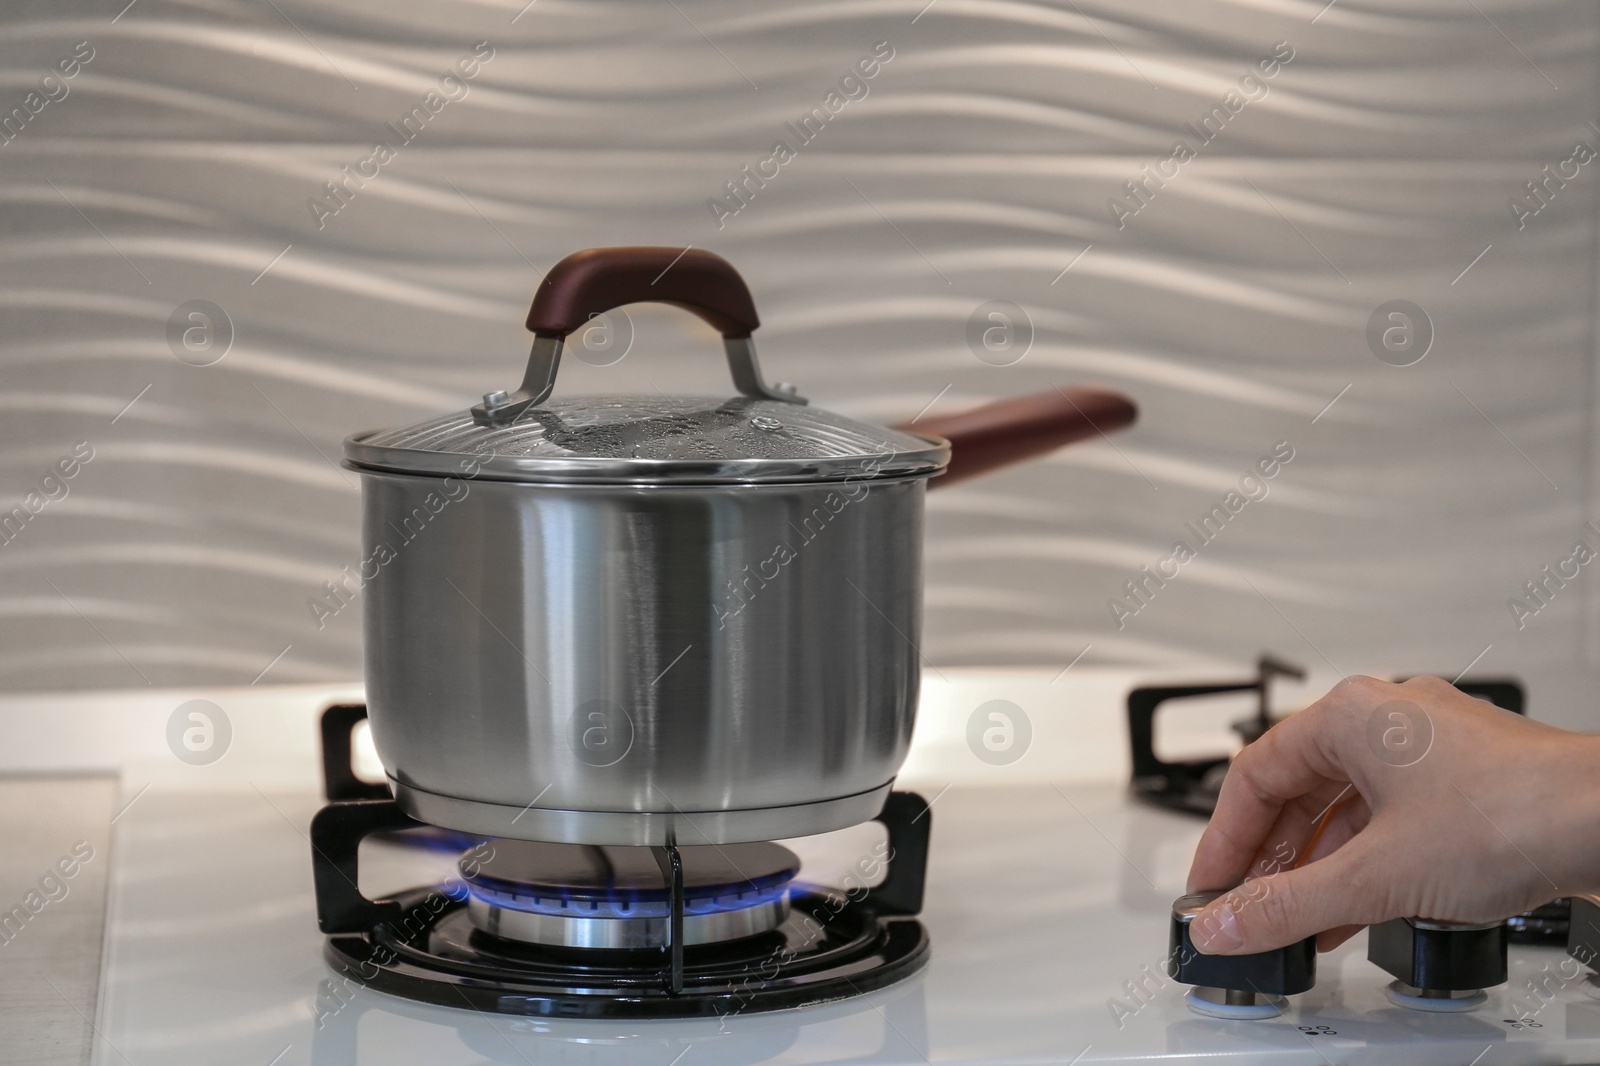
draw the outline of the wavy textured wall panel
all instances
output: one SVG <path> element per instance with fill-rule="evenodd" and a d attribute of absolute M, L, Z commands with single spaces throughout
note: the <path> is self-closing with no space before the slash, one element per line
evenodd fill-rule
<path fill-rule="evenodd" d="M 1570 550 L 1591 513 L 1596 176 L 1574 146 L 1594 146 L 1600 15 L 1591 4 L 1246 2 L 1051 5 L 994 0 L 822 3 L 167 3 L 10 4 L 0 15 L 0 97 L 23 109 L 0 138 L 0 510 L 12 508 L 81 440 L 94 457 L 0 548 L 0 686 L 17 688 L 347 679 L 359 671 L 359 604 L 319 622 L 306 604 L 357 558 L 357 484 L 336 462 L 343 435 L 462 404 L 521 373 L 524 305 L 541 272 L 569 250 L 604 243 L 695 244 L 730 256 L 750 278 L 766 323 L 758 337 L 769 370 L 831 406 L 886 420 L 1070 382 L 1112 384 L 1136 397 L 1144 414 L 1134 432 L 931 497 L 927 652 L 934 663 L 1146 662 L 1241 662 L 1265 646 L 1333 672 L 1461 669 L 1488 646 L 1479 670 L 1522 672 L 1547 716 L 1576 721 L 1596 671 L 1594 599 L 1579 577 L 1518 628 L 1508 601 Z M 627 358 L 605 367 L 568 359 L 559 387 L 572 391 L 724 390 L 713 339 L 689 317 L 645 306 Z M 1411 367 L 1380 361 L 1367 339 L 1375 308 L 1401 298 L 1427 309 L 1433 346 Z M 168 320 L 194 299 L 221 306 L 233 324 L 228 353 L 174 354 Z M 1030 325 L 1026 355 L 973 352 L 968 322 L 991 299 L 1020 305 Z M 1235 513 L 1224 504 L 1246 470 L 1277 448 L 1294 456 Z M 1164 585 L 1142 577 L 1182 539 L 1195 553 Z M 94 53 L 69 80 L 39 82 L 82 42 Z M 881 41 L 873 78 L 839 83 Z M 1220 535 L 1203 540 L 1191 525 L 1221 506 Z M 804 140 L 788 125 L 817 110 L 821 132 Z M 794 157 L 751 178 L 784 139 Z"/>

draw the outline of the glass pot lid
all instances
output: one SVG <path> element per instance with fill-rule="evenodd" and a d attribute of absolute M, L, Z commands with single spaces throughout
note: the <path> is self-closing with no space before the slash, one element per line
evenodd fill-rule
<path fill-rule="evenodd" d="M 345 454 L 354 466 L 391 471 L 532 481 L 587 482 L 677 482 L 837 480 L 934 473 L 945 465 L 949 448 L 944 442 L 862 422 L 818 408 L 743 396 L 729 398 L 670 396 L 666 397 L 579 397 L 550 401 L 529 409 L 505 426 L 485 426 L 475 421 L 470 411 L 454 412 L 400 428 L 359 435 L 346 442 Z"/>
<path fill-rule="evenodd" d="M 944 440 L 868 423 L 811 406 L 789 385 L 769 386 L 762 380 L 750 334 L 759 324 L 746 284 L 730 264 L 710 252 L 665 248 L 609 248 L 574 253 L 553 268 L 539 288 L 527 321 L 536 336 L 524 380 L 517 392 L 493 391 L 470 410 L 453 412 L 399 428 L 356 434 L 345 441 L 344 457 L 354 468 L 418 474 L 561 483 L 679 483 L 832 481 L 936 474 L 948 463 L 949 447 Z M 693 396 L 550 397 L 565 337 L 597 315 L 628 302 L 668 302 L 699 315 L 722 332 L 727 360 L 739 395 L 730 398 Z"/>

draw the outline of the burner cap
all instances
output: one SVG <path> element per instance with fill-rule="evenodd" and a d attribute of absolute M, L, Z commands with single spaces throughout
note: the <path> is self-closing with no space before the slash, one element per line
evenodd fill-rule
<path fill-rule="evenodd" d="M 461 875 L 472 892 L 467 906 L 474 926 L 489 934 L 534 944 L 622 949 L 664 947 L 670 915 L 670 884 L 658 861 L 656 848 L 582 845 L 499 839 L 491 842 L 492 855 L 484 860 L 471 855 L 461 860 Z M 777 843 L 758 842 L 717 846 L 687 846 L 679 849 L 684 872 L 684 944 L 702 944 L 742 938 L 775 929 L 788 915 L 787 886 L 799 870 L 799 859 Z"/>

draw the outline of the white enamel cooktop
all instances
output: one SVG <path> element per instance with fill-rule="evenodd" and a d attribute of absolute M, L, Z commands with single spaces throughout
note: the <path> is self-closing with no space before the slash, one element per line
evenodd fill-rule
<path fill-rule="evenodd" d="M 1382 994 L 1389 977 L 1366 961 L 1364 935 L 1320 959 L 1317 986 L 1271 1022 L 1229 1022 L 1196 1016 L 1162 973 L 1169 911 L 1201 828 L 1199 820 L 1135 805 L 1125 795 L 1121 700 L 1132 678 L 1105 670 L 1052 676 L 948 670 L 928 680 L 916 751 L 902 783 L 934 801 L 932 853 L 923 919 L 933 942 L 928 967 L 899 985 L 834 1005 L 708 1021 L 592 1022 L 518 1018 L 422 1005 L 339 984 L 323 963 L 315 921 L 306 826 L 318 806 L 310 739 L 291 740 L 332 693 L 305 689 L 209 696 L 230 713 L 236 751 L 209 767 L 190 767 L 166 755 L 159 731 L 180 699 L 150 693 L 77 706 L 78 727 L 101 722 L 103 747 L 121 752 L 122 795 L 111 839 L 110 886 L 93 1062 L 123 1066 L 206 1064 L 525 1064 L 1080 1063 L 1201 1059 L 1233 1063 L 1600 1063 L 1600 1006 L 1579 981 L 1561 981 L 1561 950 L 1513 947 L 1510 982 L 1468 1015 L 1426 1015 L 1396 1008 Z M 981 761 L 965 745 L 972 711 L 995 698 L 1022 706 L 1032 725 L 1031 748 L 1018 762 L 997 766 Z M 871 845 L 868 828 L 796 844 L 819 880 Z M 427 878 L 403 856 L 372 850 L 370 894 Z M 12 768 L 64 769 L 64 756 L 36 738 L 8 757 Z M 1527 987 L 1537 978 L 1554 993 L 1544 1004 Z M 0 705 L 0 727 L 18 708 Z"/>

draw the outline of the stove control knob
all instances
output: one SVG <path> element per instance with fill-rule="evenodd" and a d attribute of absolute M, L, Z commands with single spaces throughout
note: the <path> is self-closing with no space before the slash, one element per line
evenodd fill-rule
<path fill-rule="evenodd" d="M 1600 896 L 1573 896 L 1570 901 L 1570 920 L 1566 950 L 1568 955 L 1596 972 L 1589 975 L 1582 987 L 1591 997 L 1600 998 Z"/>
<path fill-rule="evenodd" d="M 1286 1008 L 1286 997 L 1308 991 L 1315 982 L 1316 957 L 1315 936 L 1274 951 L 1232 956 L 1201 954 L 1191 940 L 1191 925 L 1201 910 L 1224 893 L 1211 892 L 1180 897 L 1172 906 L 1168 975 L 1178 982 L 1193 986 L 1186 999 L 1192 1011 L 1210 1016 L 1233 1019 L 1268 1018 L 1277 1016 Z"/>
<path fill-rule="evenodd" d="M 1396 978 L 1388 989 L 1389 998 L 1398 1005 L 1412 1009 L 1435 1012 L 1470 1011 L 1487 1000 L 1483 989 L 1507 982 L 1508 927 L 1505 921 L 1478 924 L 1446 922 L 1419 918 L 1400 918 L 1371 926 L 1368 932 L 1368 959 Z"/>

